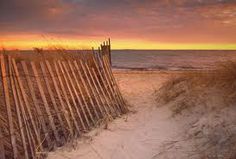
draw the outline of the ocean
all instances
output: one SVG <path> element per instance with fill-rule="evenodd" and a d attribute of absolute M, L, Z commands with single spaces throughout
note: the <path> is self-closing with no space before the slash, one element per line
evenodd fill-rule
<path fill-rule="evenodd" d="M 114 69 L 122 69 L 153 70 L 191 70 L 214 69 L 217 65 L 217 64 L 221 63 L 225 61 L 236 61 L 236 50 L 234 51 L 216 50 L 218 51 L 204 50 L 179 50 L 175 51 L 171 50 L 112 50 L 112 65 Z"/>

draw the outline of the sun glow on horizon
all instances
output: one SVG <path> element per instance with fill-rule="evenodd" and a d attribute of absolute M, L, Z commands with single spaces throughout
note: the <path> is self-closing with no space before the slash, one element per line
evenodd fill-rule
<path fill-rule="evenodd" d="M 57 48 L 61 48 L 73 50 L 80 49 L 90 49 L 93 47 L 98 47 L 104 39 L 100 38 L 83 38 L 79 39 L 73 38 L 44 38 L 37 36 L 24 36 L 20 37 L 7 37 L 3 39 L 0 39 L 0 48 L 3 48 L 7 50 L 13 50 L 17 49 L 22 50 L 30 50 L 34 48 L 42 48 L 46 49 Z M 136 39 L 117 39 L 113 38 L 111 44 L 113 49 L 131 49 L 136 50 L 134 49 L 145 50 L 236 50 L 236 44 L 210 43 L 172 43 L 151 41 Z"/>
<path fill-rule="evenodd" d="M 46 1 L 38 0 L 11 0 L 0 3 L 0 24 L 0 48 L 11 49 L 28 50 L 36 47 L 44 49 L 58 47 L 66 49 L 89 49 L 92 47 L 97 47 L 105 40 L 110 37 L 112 41 L 112 49 L 119 49 L 182 50 L 236 50 L 236 0 L 157 0 L 141 1 L 134 0 L 116 1 L 112 0 L 108 1 L 86 0 L 50 0 Z"/>

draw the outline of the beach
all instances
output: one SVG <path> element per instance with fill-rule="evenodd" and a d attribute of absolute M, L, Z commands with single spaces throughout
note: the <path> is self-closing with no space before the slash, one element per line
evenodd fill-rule
<path fill-rule="evenodd" d="M 228 91 L 224 92 L 223 88 L 221 93 L 214 87 L 207 86 L 206 90 L 201 88 L 199 93 L 193 90 L 196 88 L 193 86 L 186 88 L 187 83 L 183 85 L 185 81 L 178 83 L 168 90 L 164 90 L 164 96 L 161 94 L 161 101 L 157 100 L 157 93 L 163 93 L 163 88 L 166 89 L 166 82 L 174 80 L 174 77 L 182 76 L 185 74 L 198 74 L 191 71 L 139 71 L 115 70 L 114 74 L 123 96 L 128 103 L 130 112 L 111 122 L 106 123 L 81 137 L 75 141 L 63 147 L 59 148 L 54 152 L 50 152 L 48 158 L 51 159 L 62 159 L 66 158 L 71 159 L 96 159 L 169 159 L 197 159 L 208 156 L 215 158 L 230 159 L 234 159 L 235 128 L 234 124 L 235 120 L 234 114 L 236 111 L 233 98 L 231 104 L 227 103 L 228 98 L 221 94 L 228 96 Z M 169 96 L 169 102 L 161 102 L 166 96 Z M 181 112 L 176 112 L 172 110 L 178 107 L 182 108 Z M 181 93 L 186 91 L 187 94 Z M 191 108 L 184 108 L 187 106 Z"/>
<path fill-rule="evenodd" d="M 0 159 L 131 159 L 236 159 L 236 0 L 150 0 L 146 1 L 136 0 L 100 0 L 50 0 L 46 1 L 36 0 L 10 0 L 0 2 L 0 21 L 1 25 L 0 36 Z"/>
<path fill-rule="evenodd" d="M 130 159 L 134 158 L 139 159 L 150 158 L 154 158 L 157 153 L 161 151 L 161 145 L 167 142 L 172 141 L 179 131 L 177 124 L 174 120 L 170 118 L 171 114 L 170 110 L 164 107 L 160 108 L 157 107 L 154 95 L 154 91 L 160 87 L 164 81 L 168 79 L 170 73 L 155 71 L 119 71 L 114 73 L 120 87 L 122 93 L 129 105 L 130 111 L 129 113 L 109 123 L 106 127 L 97 128 L 80 139 L 77 140 L 74 148 L 70 144 L 67 146 L 59 149 L 55 152 L 50 153 L 48 159 L 56 158 L 59 159 L 67 158 L 74 159 L 78 158 L 83 159 L 92 159 L 96 158 L 103 159 Z"/>
<path fill-rule="evenodd" d="M 113 56 L 113 73 L 121 91 L 122 95 L 127 103 L 130 111 L 126 114 L 112 121 L 106 121 L 100 126 L 88 133 L 84 134 L 78 139 L 58 149 L 54 152 L 50 152 L 48 158 L 51 159 L 55 158 L 60 159 L 67 158 L 74 159 L 78 158 L 85 159 L 144 159 L 196 159 L 208 157 L 227 159 L 233 159 L 235 138 L 234 128 L 235 118 L 233 114 L 236 112 L 234 105 L 235 101 L 234 84 L 235 74 L 234 52 L 225 59 L 222 54 L 217 54 L 218 58 L 212 56 L 214 52 L 210 52 L 211 56 L 207 55 L 201 53 L 185 57 L 181 60 L 182 55 L 178 52 L 173 52 L 178 58 L 173 59 L 173 54 L 164 55 L 163 52 L 147 54 L 141 54 L 135 56 L 129 55 L 129 62 L 119 57 L 119 55 Z M 153 67 L 156 60 L 163 61 L 157 64 L 162 64 L 166 67 L 160 68 Z M 184 66 L 189 64 L 191 64 L 190 68 Z M 183 60 L 187 60 L 184 64 Z M 226 158 L 226 155 L 231 157 Z M 185 55 L 189 53 L 184 52 Z"/>

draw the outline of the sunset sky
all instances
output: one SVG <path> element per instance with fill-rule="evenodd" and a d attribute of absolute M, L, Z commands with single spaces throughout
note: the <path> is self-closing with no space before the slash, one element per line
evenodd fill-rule
<path fill-rule="evenodd" d="M 236 49 L 236 0 L 0 0 L 0 48 L 13 49 L 30 49 L 34 47 L 48 47 L 54 45 L 58 45 L 69 49 L 88 48 L 99 45 L 99 43 L 109 37 L 112 39 L 112 48 L 115 49 Z"/>

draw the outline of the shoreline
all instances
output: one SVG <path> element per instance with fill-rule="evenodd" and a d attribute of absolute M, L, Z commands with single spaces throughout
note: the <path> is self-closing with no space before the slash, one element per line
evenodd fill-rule
<path fill-rule="evenodd" d="M 184 73 L 197 72 L 202 71 L 206 72 L 209 71 L 213 71 L 209 69 L 210 70 L 157 70 L 151 69 L 153 70 L 143 69 L 120 69 L 112 68 L 113 73 L 116 74 L 179 74 Z"/>

